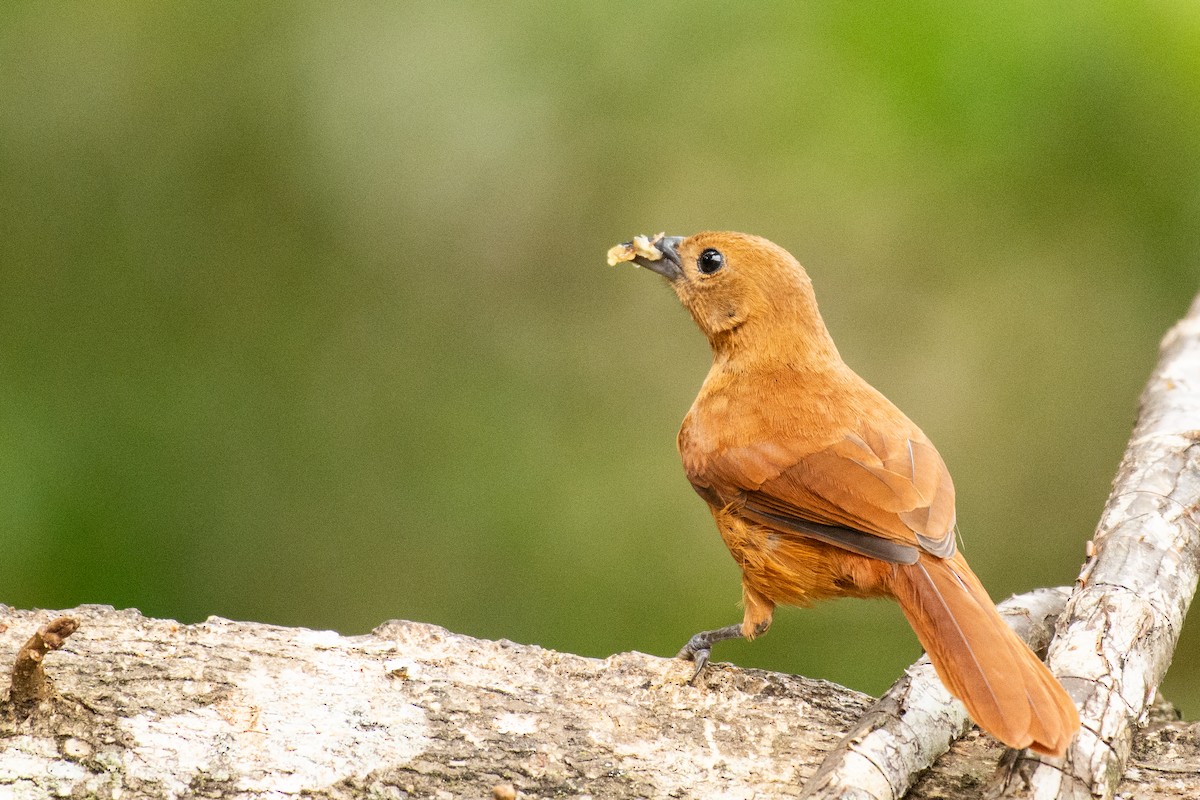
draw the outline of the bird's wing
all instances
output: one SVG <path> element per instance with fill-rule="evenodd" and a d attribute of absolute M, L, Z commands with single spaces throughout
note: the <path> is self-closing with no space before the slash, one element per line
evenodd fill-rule
<path fill-rule="evenodd" d="M 776 441 L 729 449 L 706 461 L 703 471 L 688 476 L 699 493 L 715 506 L 729 506 L 748 519 L 785 532 L 813 537 L 861 554 L 896 563 L 914 563 L 922 550 L 943 558 L 954 554 L 954 489 L 947 468 L 934 447 L 918 430 L 909 437 L 886 437 L 869 431 L 851 433 L 818 451 L 798 455 Z"/>

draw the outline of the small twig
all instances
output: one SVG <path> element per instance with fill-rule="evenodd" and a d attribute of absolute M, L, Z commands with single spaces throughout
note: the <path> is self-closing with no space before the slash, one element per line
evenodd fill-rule
<path fill-rule="evenodd" d="M 802 797 L 806 800 L 820 800 L 850 797 L 874 800 L 891 800 L 902 797 L 920 773 L 929 767 L 971 724 L 963 706 L 954 700 L 937 677 L 927 657 L 921 657 L 865 714 L 837 746 L 828 753 L 820 768 L 807 782 Z M 1055 589 L 1041 589 L 1009 599 L 997 607 L 1011 628 L 1036 651 L 1045 647 L 1070 592 L 1063 587 Z"/>
<path fill-rule="evenodd" d="M 79 628 L 79 623 L 74 617 L 57 617 L 37 631 L 18 652 L 13 668 L 9 700 L 15 706 L 27 706 L 48 698 L 53 694 L 53 687 L 43 668 L 43 659 L 48 652 L 61 648 L 65 640 Z"/>

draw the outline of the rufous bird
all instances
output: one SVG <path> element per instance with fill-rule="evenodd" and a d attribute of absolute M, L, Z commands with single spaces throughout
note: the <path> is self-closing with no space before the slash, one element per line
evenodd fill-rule
<path fill-rule="evenodd" d="M 698 678 L 716 642 L 736 638 L 752 639 L 766 631 L 778 604 L 804 606 L 830 597 L 885 597 L 897 600 L 944 684 L 983 729 L 1010 747 L 1061 757 L 1081 724 L 1074 703 L 1048 669 L 1002 620 L 988 595 L 956 546 L 955 490 L 945 463 L 929 439 L 906 415 L 844 363 L 819 313 L 810 277 L 791 254 L 764 238 L 733 232 L 704 232 L 688 237 L 639 237 L 610 251 L 609 262 L 632 261 L 664 276 L 712 346 L 713 365 L 678 434 L 678 447 L 688 479 L 710 508 L 722 538 L 742 571 L 744 622 L 695 635 L 678 655 L 694 660 Z"/>

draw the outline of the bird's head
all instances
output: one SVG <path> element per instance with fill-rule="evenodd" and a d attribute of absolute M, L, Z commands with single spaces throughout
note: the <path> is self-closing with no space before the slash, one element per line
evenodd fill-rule
<path fill-rule="evenodd" d="M 774 351 L 787 344 L 816 356 L 833 347 L 818 310 L 810 278 L 791 253 L 764 238 L 736 232 L 703 232 L 687 237 L 666 236 L 655 243 L 663 258 L 654 261 L 640 253 L 632 261 L 665 277 L 718 354 L 731 354 L 734 350 Z"/>

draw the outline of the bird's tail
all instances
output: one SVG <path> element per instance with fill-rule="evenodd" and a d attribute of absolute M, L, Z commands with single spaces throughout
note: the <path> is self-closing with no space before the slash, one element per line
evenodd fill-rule
<path fill-rule="evenodd" d="M 897 567 L 892 584 L 893 592 L 946 688 L 964 703 L 970 716 L 986 731 L 1011 748 L 1028 748 L 1045 755 L 1061 756 L 1081 724 L 1074 703 L 1048 669 L 1005 623 L 980 583 L 960 554 L 944 559 L 923 554 L 915 564 Z"/>

